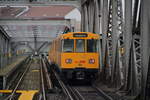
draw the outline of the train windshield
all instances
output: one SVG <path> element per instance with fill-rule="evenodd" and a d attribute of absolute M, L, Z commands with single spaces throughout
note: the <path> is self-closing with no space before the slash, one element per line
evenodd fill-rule
<path fill-rule="evenodd" d="M 87 40 L 87 52 L 97 52 L 97 40 L 91 39 L 92 40 Z"/>
<path fill-rule="evenodd" d="M 76 52 L 85 52 L 85 40 L 81 39 L 77 39 L 76 42 Z"/>
<path fill-rule="evenodd" d="M 74 40 L 72 39 L 65 39 L 63 43 L 63 52 L 73 52 L 74 48 Z"/>

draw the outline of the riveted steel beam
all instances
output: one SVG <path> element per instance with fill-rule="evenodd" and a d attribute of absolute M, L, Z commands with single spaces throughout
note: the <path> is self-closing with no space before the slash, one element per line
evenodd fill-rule
<path fill-rule="evenodd" d="M 101 15 L 100 13 L 101 19 L 101 27 L 102 31 L 101 29 L 102 35 L 102 67 L 103 71 L 101 72 L 106 73 L 104 76 L 105 77 L 109 76 L 108 77 L 110 76 L 109 71 L 109 69 L 106 63 L 107 63 L 108 60 L 106 60 L 107 58 L 105 57 L 108 57 L 108 52 L 106 51 L 107 47 L 106 43 L 107 43 L 106 39 L 107 41 L 107 36 L 108 22 L 109 16 L 108 18 L 109 13 L 108 4 L 108 0 L 102 0 L 104 1 L 101 0 L 101 4 L 102 2 L 101 7 Z"/>
<path fill-rule="evenodd" d="M 33 42 L 34 41 L 34 37 L 12 37 L 11 40 L 13 42 L 20 42 L 18 41 L 23 42 L 25 41 L 29 42 Z M 50 42 L 54 39 L 56 38 L 54 37 L 37 37 L 38 41 L 41 42 L 49 41 Z"/>
<path fill-rule="evenodd" d="M 3 1 L 1 0 L 0 2 L 0 6 L 10 6 L 8 5 L 13 6 L 45 6 L 56 5 L 60 5 L 73 6 L 79 8 L 80 6 L 80 1 L 79 0 L 73 1 L 43 1 L 41 0 L 40 2 L 36 1 L 38 2 L 34 1 L 34 3 L 24 0 L 19 0 L 21 1 L 15 0 L 17 1 L 13 0 L 12 1 L 8 0 L 9 1 L 5 0 Z"/>
<path fill-rule="evenodd" d="M 141 46 L 142 50 L 141 48 L 142 56 L 142 95 L 143 93 L 142 98 L 142 100 L 149 100 L 150 98 L 150 86 L 149 88 L 150 84 L 150 33 L 149 35 L 150 31 L 149 29 L 150 25 L 150 14 L 149 10 L 150 8 L 149 4 L 150 6 L 150 1 L 148 0 L 142 0 L 141 7 L 142 7 L 141 12 L 142 10 L 141 17 L 141 38 L 142 48 Z"/>
<path fill-rule="evenodd" d="M 121 54 L 121 50 L 120 50 L 122 47 L 123 41 L 122 43 L 123 39 L 123 18 L 122 1 L 120 0 L 110 0 L 109 7 L 109 19 L 107 36 L 108 40 L 107 41 L 107 45 L 108 51 L 106 51 L 110 54 L 108 54 L 109 58 L 108 61 L 109 59 L 109 65 L 111 73 L 110 72 L 111 77 L 111 81 L 114 85 L 114 86 L 119 88 L 124 85 L 124 76 L 123 67 L 124 69 L 123 62 L 123 55 Z"/>
<path fill-rule="evenodd" d="M 140 23 L 140 0 L 136 0 L 134 4 L 134 13 L 132 14 L 133 11 L 131 3 L 133 2 L 129 1 L 125 3 L 130 4 L 127 6 L 126 7 L 126 13 L 125 17 L 126 21 L 126 27 L 125 44 L 125 52 L 126 68 L 126 81 L 128 88 L 129 91 L 130 89 L 130 94 L 136 96 L 140 95 L 141 93 L 141 83 L 142 73 L 141 54 L 141 35 L 139 21 Z M 129 10 L 129 5 L 130 5 L 130 9 Z M 134 20 L 132 19 L 133 17 L 134 19 Z"/>
<path fill-rule="evenodd" d="M 128 79 L 129 65 L 129 56 L 131 47 L 132 33 L 132 21 L 133 23 L 132 18 L 132 0 L 125 0 L 125 36 L 124 34 L 125 40 L 124 39 L 125 45 L 125 62 L 126 60 L 125 66 L 126 64 L 125 71 L 125 83 L 126 87 L 125 85 L 126 88 L 128 83 Z"/>
<path fill-rule="evenodd" d="M 70 20 L 66 20 L 68 19 L 64 20 L 46 20 L 34 19 L 36 20 L 28 19 L 1 19 L 0 21 L 0 25 L 64 25 L 69 26 L 70 24 Z"/>

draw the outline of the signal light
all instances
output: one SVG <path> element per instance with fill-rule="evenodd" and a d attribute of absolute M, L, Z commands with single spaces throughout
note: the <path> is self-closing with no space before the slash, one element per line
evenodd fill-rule
<path fill-rule="evenodd" d="M 93 59 L 89 59 L 89 63 L 92 64 L 96 63 L 95 62 L 95 60 Z"/>
<path fill-rule="evenodd" d="M 66 63 L 69 64 L 71 64 L 72 63 L 72 59 L 66 59 Z"/>

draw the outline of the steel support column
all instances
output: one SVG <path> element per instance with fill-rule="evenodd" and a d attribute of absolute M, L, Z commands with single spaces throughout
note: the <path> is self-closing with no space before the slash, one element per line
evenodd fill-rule
<path fill-rule="evenodd" d="M 82 24 L 81 22 L 82 26 L 82 31 L 89 32 L 98 33 L 99 35 L 100 31 L 100 7 L 101 1 L 99 0 L 86 0 L 86 1 L 82 3 L 82 8 L 81 12 L 82 18 Z"/>
<path fill-rule="evenodd" d="M 141 69 L 142 65 L 141 64 L 141 40 L 140 23 L 139 25 L 140 19 L 140 0 L 136 0 L 134 3 L 134 5 L 132 8 L 132 1 L 128 0 L 126 0 L 125 3 L 125 32 L 126 30 L 125 39 L 125 52 L 126 70 L 125 86 L 128 91 L 130 91 L 130 94 L 136 96 L 140 95 L 141 93 L 141 75 L 142 74 Z M 134 6 L 134 10 L 132 9 Z M 133 11 L 133 15 L 132 13 Z"/>
<path fill-rule="evenodd" d="M 101 11 L 101 18 L 102 16 L 101 21 L 101 27 L 102 31 L 101 29 L 102 35 L 102 55 L 101 53 L 102 57 L 102 65 L 103 79 L 107 79 L 107 77 L 111 76 L 109 75 L 109 71 L 108 67 L 106 63 L 107 61 L 106 60 L 107 58 L 105 57 L 108 57 L 108 53 L 106 51 L 107 47 L 106 43 L 107 43 L 106 39 L 107 41 L 107 30 L 109 26 L 108 25 L 108 21 L 109 15 L 108 17 L 109 13 L 108 4 L 108 0 L 101 0 L 102 5 L 100 6 L 102 6 L 101 9 L 102 13 Z"/>
<path fill-rule="evenodd" d="M 124 83 L 123 84 L 124 79 L 123 68 L 124 67 L 123 64 L 123 60 L 122 60 L 123 58 L 121 52 L 122 45 L 123 43 L 122 44 L 123 39 L 122 34 L 123 36 L 123 25 L 122 27 L 123 22 L 123 18 L 122 1 L 120 0 L 110 0 L 109 5 L 109 13 L 108 26 L 107 39 L 108 37 L 107 42 L 107 49 L 109 49 L 105 52 L 108 52 L 109 68 L 111 72 L 110 74 L 111 76 L 111 81 L 114 85 L 116 87 L 120 88 Z"/>
<path fill-rule="evenodd" d="M 141 39 L 142 37 L 141 41 L 142 40 L 141 44 L 142 42 L 142 48 L 141 46 L 142 50 L 142 94 L 143 92 L 142 99 L 145 100 L 149 100 L 150 98 L 150 27 L 149 29 L 150 25 L 150 11 L 149 13 L 150 7 L 150 1 L 148 0 L 142 0 L 142 4 L 141 2 L 142 6 L 141 4 L 142 9 L 141 20 L 142 18 L 141 23 L 141 37 L 142 35 Z"/>
<path fill-rule="evenodd" d="M 125 64 L 126 68 L 125 66 L 125 87 L 127 87 L 128 82 L 128 78 L 129 64 L 129 56 L 131 47 L 132 33 L 132 0 L 125 0 L 125 35 L 124 33 L 125 41 L 124 39 L 125 45 L 125 62 L 126 60 Z"/>

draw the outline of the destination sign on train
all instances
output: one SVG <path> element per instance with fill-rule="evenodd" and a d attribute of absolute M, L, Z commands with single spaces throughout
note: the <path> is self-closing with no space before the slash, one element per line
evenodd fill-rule
<path fill-rule="evenodd" d="M 82 33 L 78 34 L 80 33 L 76 33 L 72 35 L 74 36 L 72 37 L 87 37 L 87 34 L 80 34 Z"/>

